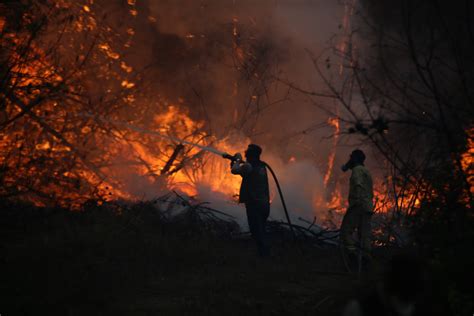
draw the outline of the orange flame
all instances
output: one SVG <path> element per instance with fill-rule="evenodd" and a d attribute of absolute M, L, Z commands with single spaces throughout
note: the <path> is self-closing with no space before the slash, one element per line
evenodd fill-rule
<path fill-rule="evenodd" d="M 328 123 L 335 128 L 335 131 L 333 139 L 334 141 L 333 146 L 331 149 L 331 151 L 328 162 L 328 166 L 327 171 L 324 178 L 324 184 L 326 188 L 328 183 L 328 182 L 331 177 L 333 171 L 334 161 L 336 153 L 336 146 L 338 141 L 338 137 L 340 129 L 339 120 L 336 116 L 335 118 L 330 118 L 328 119 Z"/>
<path fill-rule="evenodd" d="M 228 162 L 220 157 L 203 151 L 196 147 L 185 146 L 185 155 L 180 155 L 172 163 L 168 173 L 163 175 L 161 173 L 171 158 L 177 144 L 172 144 L 168 139 L 155 139 L 153 143 L 156 147 L 157 151 L 151 151 L 150 147 L 136 141 L 145 136 L 133 132 L 132 142 L 121 141 L 113 145 L 113 152 L 118 154 L 121 160 L 130 160 L 135 156 L 141 163 L 132 171 L 146 180 L 145 184 L 151 187 L 160 180 L 166 189 L 179 191 L 190 196 L 198 196 L 200 188 L 205 188 L 213 192 L 218 192 L 230 198 L 238 193 L 240 178 L 230 175 Z M 240 146 L 235 146 L 227 139 L 219 140 L 201 131 L 205 123 L 190 118 L 187 111 L 173 105 L 168 107 L 166 111 L 156 115 L 153 120 L 153 125 L 158 132 L 189 141 L 204 146 L 212 145 L 222 151 L 227 152 L 235 152 L 241 150 Z M 139 194 L 134 194 L 125 190 L 126 183 L 108 184 L 108 189 L 114 196 L 135 199 L 140 198 Z M 111 169 L 107 169 L 108 175 L 112 178 L 121 178 Z M 162 153 L 157 156 L 156 152 Z M 123 149 L 129 147 L 128 151 Z"/>
<path fill-rule="evenodd" d="M 470 185 L 470 190 L 471 194 L 474 194 L 474 127 L 471 127 L 467 132 L 468 137 L 467 138 L 467 148 L 466 152 L 462 154 L 461 159 L 461 165 L 465 174 L 466 174 L 467 180 Z"/>

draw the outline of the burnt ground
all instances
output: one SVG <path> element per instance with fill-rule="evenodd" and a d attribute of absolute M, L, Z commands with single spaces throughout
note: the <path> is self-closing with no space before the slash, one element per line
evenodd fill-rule
<path fill-rule="evenodd" d="M 160 217 L 145 207 L 134 211 L 138 216 L 125 213 L 118 216 L 107 210 L 97 209 L 93 212 L 76 213 L 59 209 L 44 209 L 9 204 L 2 206 L 1 214 L 0 311 L 2 315 L 188 315 L 339 315 L 348 299 L 371 285 L 375 274 L 365 274 L 360 277 L 346 272 L 337 247 L 317 247 L 301 242 L 294 242 L 285 237 L 272 236 L 272 257 L 257 258 L 254 244 L 250 240 L 202 231 L 195 223 L 171 222 L 164 223 Z"/>

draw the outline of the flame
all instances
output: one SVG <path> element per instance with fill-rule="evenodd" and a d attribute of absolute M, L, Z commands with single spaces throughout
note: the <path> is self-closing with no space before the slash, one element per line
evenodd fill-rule
<path fill-rule="evenodd" d="M 335 155 L 336 155 L 336 147 L 338 142 L 338 138 L 340 129 L 339 120 L 336 116 L 335 118 L 329 118 L 328 121 L 329 125 L 333 126 L 335 130 L 334 136 L 333 139 L 333 146 L 331 149 L 331 151 L 328 162 L 328 166 L 327 171 L 324 178 L 324 186 L 327 187 L 329 179 L 330 179 L 333 171 Z"/>
<path fill-rule="evenodd" d="M 119 59 L 121 55 L 115 52 L 114 52 L 110 45 L 107 43 L 100 43 L 98 47 L 110 58 L 115 59 Z"/>
<path fill-rule="evenodd" d="M 238 194 L 241 178 L 230 174 L 228 161 L 195 147 L 186 145 L 180 150 L 179 143 L 164 138 L 159 139 L 115 126 L 98 126 L 92 122 L 76 116 L 81 108 L 70 108 L 53 100 L 32 109 L 32 113 L 42 118 L 47 117 L 47 112 L 54 113 L 55 118 L 48 121 L 55 130 L 65 130 L 63 140 L 45 133 L 38 122 L 24 120 L 14 129 L 0 132 L 0 167 L 16 172 L 1 176 L 3 183 L 16 184 L 15 176 L 26 180 L 17 189 L 20 193 L 34 191 L 31 195 L 22 195 L 38 205 L 45 205 L 48 198 L 60 199 L 57 204 L 76 208 L 89 199 L 97 199 L 101 202 L 120 199 L 133 200 L 144 199 L 144 190 L 153 191 L 148 196 L 159 195 L 161 191 L 174 190 L 190 196 L 198 196 L 205 190 L 232 199 Z M 126 77 L 135 71 L 123 58 L 126 54 L 106 36 L 97 36 L 98 42 L 95 58 L 101 56 L 107 59 L 107 66 L 96 73 L 103 79 L 108 76 L 116 79 L 115 83 L 125 94 L 120 97 L 128 105 L 137 104 L 128 111 L 143 110 L 135 116 L 114 114 L 117 120 L 132 117 L 136 120 L 131 122 L 138 126 L 204 146 L 212 146 L 228 153 L 242 152 L 244 146 L 249 143 L 248 139 L 232 135 L 219 139 L 207 132 L 205 122 L 193 118 L 182 102 L 178 105 L 170 105 L 162 101 L 153 106 L 145 106 L 133 92 L 140 81 Z M 16 62 L 25 57 L 13 52 L 11 56 L 11 72 L 17 75 L 14 85 L 18 88 L 15 95 L 27 104 L 42 92 L 35 86 L 59 86 L 65 81 L 58 68 L 53 66 L 41 49 L 32 44 L 30 48 L 27 62 Z M 321 193 L 315 194 L 312 203 L 314 211 L 323 209 L 343 213 L 347 202 L 337 182 L 333 188 L 328 188 L 334 176 L 334 165 L 340 129 L 339 118 L 328 118 L 328 123 L 334 130 L 333 142 L 323 179 L 324 189 L 332 192 L 327 196 Z M 376 208 L 384 213 L 395 208 L 406 208 L 420 203 L 415 192 L 409 192 L 392 199 L 388 181 L 375 183 Z M 74 32 L 99 31 L 100 24 L 93 17 L 96 6 L 90 0 L 88 5 L 80 5 L 75 2 L 63 2 L 64 9 L 77 5 L 78 16 L 73 25 Z M 233 17 L 232 22 L 232 35 L 234 54 L 240 65 L 247 57 L 241 43 L 238 17 Z M 469 148 L 462 158 L 462 166 L 467 171 L 472 169 L 474 151 L 473 128 L 470 132 Z M 350 29 L 350 18 L 353 14 L 354 0 L 352 4 L 346 6 L 343 24 L 346 36 Z M 4 38 L 18 45 L 25 40 L 20 36 L 5 34 Z M 127 0 L 130 15 L 137 16 L 136 0 Z M 125 47 L 130 47 L 130 37 L 136 33 L 131 27 L 125 27 L 126 40 Z M 351 54 L 348 37 L 341 43 L 340 51 Z M 21 108 L 8 103 L 8 110 L 12 116 L 21 113 Z M 88 48 L 84 47 L 77 57 L 80 64 L 85 60 Z M 76 129 L 81 132 L 75 135 L 69 131 L 75 122 L 83 123 Z M 0 16 L 0 33 L 5 29 L 6 19 Z M 81 94 L 83 86 L 72 87 L 73 94 Z M 47 163 L 65 161 L 65 166 L 52 166 Z M 114 91 L 104 83 L 104 91 L 111 95 Z M 122 76 L 111 72 L 113 62 Z M 300 158 L 291 157 L 287 163 L 295 163 Z M 232 94 L 237 95 L 238 86 L 236 81 Z M 83 139 L 93 139 L 89 144 L 82 145 Z M 190 33 L 185 36 L 190 39 L 196 36 Z M 79 156 L 83 159 L 70 159 L 71 156 Z M 41 193 L 31 190 L 40 187 Z M 259 96 L 253 95 L 251 100 L 257 100 Z M 156 18 L 149 16 L 150 21 L 155 22 Z M 238 114 L 236 109 L 234 115 L 236 121 Z M 469 179 L 472 184 L 472 174 Z"/>
<path fill-rule="evenodd" d="M 471 194 L 474 194 L 474 127 L 472 127 L 467 130 L 467 151 L 462 154 L 461 159 L 461 165 L 464 172 L 466 174 L 467 180 L 470 185 L 470 190 Z"/>
<path fill-rule="evenodd" d="M 199 148 L 186 145 L 183 150 L 186 154 L 182 153 L 171 163 L 166 174 L 162 173 L 172 157 L 177 145 L 166 139 L 152 139 L 157 150 L 150 150 L 150 146 L 146 146 L 146 140 L 140 141 L 145 136 L 131 131 L 120 131 L 129 134 L 128 140 L 120 140 L 107 149 L 111 156 L 110 160 L 133 160 L 140 162 L 133 169 L 128 171 L 142 178 L 146 186 L 153 187 L 157 182 L 161 182 L 167 190 L 175 190 L 190 196 L 198 196 L 200 190 L 204 188 L 213 192 L 217 192 L 231 199 L 238 194 L 241 179 L 230 174 L 228 161 L 216 155 L 203 151 Z M 227 152 L 241 151 L 243 146 L 247 141 L 235 145 L 227 138 L 220 140 L 202 131 L 205 124 L 201 121 L 193 120 L 186 109 L 171 104 L 162 112 L 154 116 L 153 120 L 152 129 L 160 133 L 178 138 L 204 146 L 212 145 L 222 151 Z M 126 190 L 127 184 L 117 179 L 121 178 L 120 172 L 108 167 L 105 171 L 108 180 L 98 188 L 102 193 L 106 192 L 113 198 L 124 198 L 133 200 L 142 198 L 140 195 Z M 97 179 L 90 172 L 83 174 L 92 183 L 96 183 Z"/>
<path fill-rule="evenodd" d="M 344 60 L 348 59 L 352 65 L 354 61 L 352 56 L 354 52 L 352 50 L 353 46 L 352 37 L 352 28 L 351 21 L 354 14 L 357 0 L 352 0 L 345 3 L 344 8 L 344 14 L 341 27 L 343 31 L 342 39 L 337 46 L 342 58 L 341 62 L 339 66 L 339 75 L 342 75 L 344 70 Z"/>
<path fill-rule="evenodd" d="M 3 32 L 3 30 L 5 26 L 5 20 L 7 20 L 3 17 L 0 17 L 0 32 Z"/>
<path fill-rule="evenodd" d="M 127 89 L 130 89 L 134 87 L 136 85 L 132 82 L 127 81 L 129 80 L 124 80 L 123 82 L 122 80 L 121 86 Z"/>
<path fill-rule="evenodd" d="M 219 192 L 230 197 L 235 196 L 238 192 L 240 185 L 240 179 L 229 173 L 229 168 L 228 161 L 224 160 L 219 156 L 204 152 L 194 147 L 189 149 L 189 156 L 203 155 L 205 161 L 202 163 L 193 162 L 191 165 L 192 172 L 185 168 L 178 171 L 167 179 L 168 188 L 180 191 L 192 196 L 197 195 L 199 191 L 199 187 L 206 187 L 213 192 Z M 237 145 L 232 143 L 229 138 L 218 140 L 211 136 L 201 132 L 197 134 L 193 131 L 201 130 L 205 124 L 201 121 L 195 121 L 190 118 L 187 112 L 176 106 L 170 106 L 168 111 L 155 117 L 155 123 L 159 126 L 161 132 L 173 131 L 176 137 L 188 140 L 197 144 L 205 146 L 211 145 L 223 152 L 235 152 L 242 151 L 242 146 L 245 146 L 247 140 L 238 143 Z M 190 137 L 191 132 L 195 134 Z"/>

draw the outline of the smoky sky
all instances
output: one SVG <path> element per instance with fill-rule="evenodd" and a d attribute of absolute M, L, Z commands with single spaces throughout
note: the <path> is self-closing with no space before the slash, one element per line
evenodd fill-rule
<path fill-rule="evenodd" d="M 136 69 L 146 69 L 146 81 L 153 91 L 171 102 L 180 102 L 190 109 L 194 118 L 206 120 L 208 128 L 220 137 L 236 128 L 256 142 L 260 142 L 266 147 L 286 147 L 284 137 L 307 126 L 326 120 L 326 116 L 296 93 L 288 93 L 288 87 L 275 81 L 274 77 L 283 77 L 296 84 L 313 89 L 321 84 L 311 65 L 307 50 L 317 54 L 331 45 L 330 41 L 338 32 L 344 10 L 338 1 L 328 0 L 296 1 L 263 0 L 259 1 L 215 0 L 203 1 L 162 0 L 158 1 L 137 1 L 138 14 L 131 22 L 135 30 L 133 44 L 127 53 L 128 62 Z M 242 48 L 244 56 L 240 61 L 235 48 Z"/>
<path fill-rule="evenodd" d="M 138 14 L 133 18 L 118 15 L 114 18 L 127 27 L 133 27 L 135 32 L 132 44 L 124 56 L 129 64 L 138 70 L 144 69 L 144 84 L 152 95 L 187 108 L 194 119 L 203 120 L 207 130 L 219 138 L 234 134 L 241 134 L 240 139 L 260 144 L 264 149 L 263 158 L 277 169 L 289 200 L 300 215 L 306 212 L 305 217 L 311 218 L 312 204 L 316 196 L 324 196 L 323 177 L 333 145 L 330 135 L 335 133 L 333 127 L 324 128 L 294 137 L 292 135 L 318 123 L 326 123 L 329 115 L 308 101 L 307 97 L 290 89 L 274 78 L 283 78 L 308 90 L 318 90 L 322 84 L 313 67 L 309 52 L 317 55 L 330 48 L 341 31 L 340 27 L 344 13 L 344 6 L 338 1 L 331 0 L 291 1 L 262 0 L 258 1 L 220 0 L 197 1 L 185 0 L 149 0 L 136 2 Z M 219 203 L 214 194 L 206 194 L 206 187 L 199 187 L 203 199 Z M 108 5 L 120 13 L 128 10 L 127 4 L 114 2 Z M 275 204 L 273 213 L 277 219 L 282 215 L 279 206 Z M 289 157 L 298 157 L 296 162 L 288 166 Z M 336 165 L 342 164 L 347 155 L 342 155 Z"/>

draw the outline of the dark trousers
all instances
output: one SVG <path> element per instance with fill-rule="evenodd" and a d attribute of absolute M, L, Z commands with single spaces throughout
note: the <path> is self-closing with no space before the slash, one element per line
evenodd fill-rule
<path fill-rule="evenodd" d="M 251 234 L 257 245 L 258 251 L 260 256 L 265 256 L 269 255 L 269 247 L 267 237 L 266 239 L 265 224 L 270 212 L 270 204 L 267 202 L 245 202 L 248 223 Z"/>
<path fill-rule="evenodd" d="M 366 252 L 370 252 L 371 248 L 371 219 L 372 213 L 370 212 L 370 208 L 357 207 L 355 208 L 349 208 L 346 213 L 343 219 L 340 231 L 340 237 L 342 242 L 347 249 L 351 251 L 355 251 L 357 247 L 356 246 L 357 240 L 354 239 L 354 231 L 357 230 L 358 234 L 358 240 L 362 249 Z"/>

